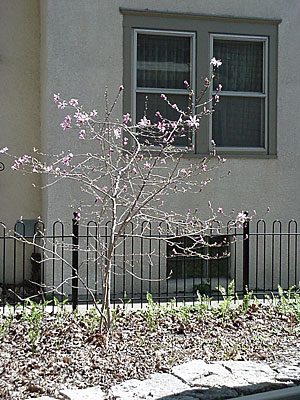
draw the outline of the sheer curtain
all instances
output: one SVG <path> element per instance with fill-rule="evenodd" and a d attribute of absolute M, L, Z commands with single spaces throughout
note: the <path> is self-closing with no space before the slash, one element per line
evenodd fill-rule
<path fill-rule="evenodd" d="M 137 57 L 137 87 L 184 89 L 184 80 L 190 80 L 190 38 L 188 37 L 149 35 L 138 34 Z"/>

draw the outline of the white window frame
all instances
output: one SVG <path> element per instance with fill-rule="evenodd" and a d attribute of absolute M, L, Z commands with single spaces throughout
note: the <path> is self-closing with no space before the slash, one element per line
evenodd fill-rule
<path fill-rule="evenodd" d="M 183 95 L 187 96 L 187 90 L 185 89 L 155 88 L 143 87 L 137 87 L 137 40 L 138 34 L 164 36 L 170 36 L 187 37 L 191 38 L 191 69 L 190 80 L 189 84 L 194 93 L 196 92 L 195 88 L 196 84 L 195 73 L 196 75 L 196 33 L 194 32 L 166 30 L 144 29 L 139 29 L 137 28 L 133 30 L 133 39 L 132 66 L 133 64 L 131 81 L 132 83 L 132 103 L 133 107 L 132 112 L 132 120 L 137 124 L 136 117 L 136 93 L 149 93 L 164 94 L 167 96 L 171 94 L 179 95 Z M 192 144 L 188 151 L 195 152 L 195 134 L 193 134 L 192 139 Z M 181 146 L 175 146 L 179 149 L 181 148 L 186 148 Z M 157 146 L 153 146 L 152 149 L 157 149 Z M 195 100 L 193 97 L 193 102 Z"/>
<path fill-rule="evenodd" d="M 212 33 L 210 36 L 210 60 L 213 56 L 213 49 L 214 39 L 233 40 L 257 42 L 263 42 L 263 92 L 249 92 L 227 91 L 222 91 L 218 93 L 220 97 L 220 101 L 222 101 L 221 97 L 226 96 L 262 98 L 265 99 L 264 116 L 264 147 L 223 147 L 216 145 L 216 150 L 233 152 L 266 152 L 268 148 L 268 74 L 268 37 L 264 36 L 250 36 L 246 35 L 224 34 L 216 34 Z M 213 137 L 212 126 L 212 121 L 213 115 L 211 115 L 209 122 L 209 142 L 210 150 L 214 149 L 211 143 Z M 215 97 L 216 91 L 211 84 L 210 91 L 210 98 Z M 211 74 L 212 72 L 212 65 L 211 67 Z"/>

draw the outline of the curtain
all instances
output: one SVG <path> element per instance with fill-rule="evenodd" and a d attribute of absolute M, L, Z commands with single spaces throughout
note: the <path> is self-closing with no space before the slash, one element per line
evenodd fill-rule
<path fill-rule="evenodd" d="M 166 88 L 180 89 L 184 87 L 184 80 L 190 81 L 190 38 L 186 37 L 150 35 L 146 34 L 138 34 L 137 53 L 137 87 Z"/>
<path fill-rule="evenodd" d="M 222 66 L 216 70 L 216 77 L 214 81 L 214 87 L 221 83 L 224 91 L 257 92 L 263 92 L 263 42 L 226 40 L 214 39 L 213 56 L 222 60 Z"/>

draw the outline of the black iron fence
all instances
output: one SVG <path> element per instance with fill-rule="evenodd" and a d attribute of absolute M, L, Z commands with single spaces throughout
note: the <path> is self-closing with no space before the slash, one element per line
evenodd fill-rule
<path fill-rule="evenodd" d="M 187 256 L 175 251 L 178 244 L 177 238 L 170 239 L 154 225 L 146 221 L 138 227 L 130 225 L 121 237 L 113 256 L 111 286 L 111 300 L 113 304 L 142 304 L 146 301 L 147 293 L 151 293 L 154 301 L 161 303 L 175 298 L 176 302 L 195 302 L 199 293 L 219 300 L 221 296 L 217 288 L 222 285 L 226 289 L 234 280 L 236 293 L 241 296 L 248 289 L 258 296 L 277 291 L 279 285 L 285 289 L 298 284 L 299 276 L 299 242 L 298 223 L 293 219 L 284 224 L 278 220 L 268 223 L 264 220 L 245 222 L 241 227 L 228 227 L 220 233 L 219 228 L 211 228 L 210 234 L 206 236 L 199 256 Z M 30 230 L 24 221 L 19 221 L 11 232 L 4 225 L 0 224 L 0 295 L 2 308 L 8 303 L 15 304 L 29 297 L 33 299 L 54 299 L 70 301 L 75 309 L 78 304 L 90 304 L 94 300 L 101 301 L 103 268 L 105 264 L 107 248 L 111 228 L 110 223 L 100 227 L 93 221 L 84 224 L 74 218 L 69 225 L 57 220 L 48 231 L 39 221 Z M 181 238 L 181 246 L 187 244 L 190 238 Z"/>

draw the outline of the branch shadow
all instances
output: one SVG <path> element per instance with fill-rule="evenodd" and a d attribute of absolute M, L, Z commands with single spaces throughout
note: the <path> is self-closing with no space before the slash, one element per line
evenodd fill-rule
<path fill-rule="evenodd" d="M 232 399 L 253 394 L 263 393 L 275 390 L 285 389 L 295 385 L 295 383 L 289 382 L 263 382 L 263 383 L 231 387 L 224 385 L 217 387 L 204 388 L 202 387 L 193 387 L 189 390 L 185 390 L 176 394 L 168 395 L 161 397 L 155 399 L 157 400 L 219 400 Z"/>

